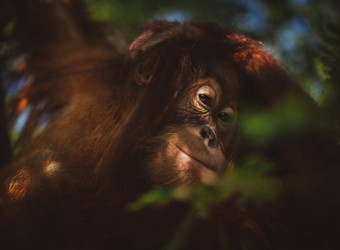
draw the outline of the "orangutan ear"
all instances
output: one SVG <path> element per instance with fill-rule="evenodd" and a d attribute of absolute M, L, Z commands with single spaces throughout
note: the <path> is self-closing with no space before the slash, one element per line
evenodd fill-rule
<path fill-rule="evenodd" d="M 149 84 L 152 80 L 157 70 L 160 63 L 160 58 L 158 54 L 153 54 L 151 55 L 146 55 L 142 57 L 144 57 L 136 66 L 134 74 L 134 79 L 137 84 L 141 86 Z"/>

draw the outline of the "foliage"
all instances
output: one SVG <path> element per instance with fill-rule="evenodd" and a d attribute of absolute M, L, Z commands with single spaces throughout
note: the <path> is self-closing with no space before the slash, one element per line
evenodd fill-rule
<path fill-rule="evenodd" d="M 329 18 L 324 21 L 322 28 L 319 29 L 320 34 L 324 42 L 321 47 L 321 53 L 320 62 L 322 69 L 321 73 L 325 76 L 324 82 L 328 86 L 329 98 L 325 101 L 328 114 L 330 120 L 336 124 L 337 128 L 337 132 L 339 132 L 340 122 L 339 110 L 340 108 L 340 85 L 339 83 L 340 75 L 340 12 L 339 5 L 329 0 L 329 4 L 327 10 L 329 14 Z"/>
<path fill-rule="evenodd" d="M 275 197 L 277 190 L 275 181 L 273 179 L 266 176 L 273 167 L 272 163 L 271 163 L 257 155 L 253 155 L 248 157 L 240 168 L 237 168 L 221 177 L 215 185 L 207 186 L 200 185 L 191 187 L 165 188 L 158 188 L 143 195 L 135 202 L 129 205 L 129 208 L 134 210 L 144 208 L 142 207 L 153 205 L 162 205 L 167 204 L 172 201 L 186 202 L 190 204 L 195 214 L 201 217 L 205 217 L 209 215 L 209 209 L 219 203 L 230 198 L 234 195 L 239 195 L 238 200 L 240 205 L 246 201 L 253 201 L 258 203 Z"/>

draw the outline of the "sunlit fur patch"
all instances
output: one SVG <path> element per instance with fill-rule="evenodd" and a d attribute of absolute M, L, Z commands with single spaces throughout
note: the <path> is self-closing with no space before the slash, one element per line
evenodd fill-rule
<path fill-rule="evenodd" d="M 13 201 L 22 199 L 26 194 L 29 186 L 31 183 L 31 177 L 28 171 L 23 169 L 22 169 L 14 176 L 10 178 L 7 182 L 7 194 L 9 198 L 9 199 Z"/>
<path fill-rule="evenodd" d="M 53 175 L 58 171 L 60 167 L 60 163 L 59 163 L 55 161 L 47 161 L 44 166 L 43 168 L 43 172 L 47 175 L 49 176 Z"/>
<path fill-rule="evenodd" d="M 153 142 L 159 145 L 151 156 L 151 160 L 149 166 L 154 166 L 149 171 L 152 178 L 153 182 L 168 185 L 188 185 L 196 183 L 211 184 L 215 183 L 220 175 L 225 171 L 227 163 L 225 158 L 219 148 L 210 149 L 205 146 L 202 141 L 199 134 L 199 130 L 195 129 L 195 126 L 174 127 L 174 132 L 171 130 L 159 137 L 155 138 Z"/>
<path fill-rule="evenodd" d="M 206 184 L 212 184 L 216 181 L 218 176 L 217 173 L 212 171 L 213 170 L 208 169 L 200 163 L 184 152 L 174 144 L 170 142 L 168 145 L 166 152 L 166 157 L 171 160 L 172 158 L 175 163 L 175 166 L 179 175 L 180 178 L 184 180 L 188 178 L 187 174 L 192 172 L 193 171 L 197 172 L 199 180 L 203 183 Z M 178 141 L 180 140 L 175 138 L 174 141 Z M 174 135 L 174 137 L 178 137 L 178 135 Z"/>
<path fill-rule="evenodd" d="M 167 141 L 160 145 L 154 155 L 152 155 L 152 159 L 149 165 L 153 167 L 149 169 L 149 174 L 151 178 L 153 183 L 157 184 L 166 185 L 176 185 L 190 184 L 198 181 L 198 173 L 188 166 L 188 158 L 184 155 L 178 154 L 180 153 L 174 144 L 169 144 Z"/>
<path fill-rule="evenodd" d="M 174 166 L 176 170 L 175 170 L 181 180 L 185 180 L 189 178 L 189 176 L 187 176 L 191 173 L 190 162 L 190 157 L 182 152 L 178 150 L 178 148 L 173 144 L 169 143 L 165 152 L 165 156 L 170 162 L 174 162 Z"/>

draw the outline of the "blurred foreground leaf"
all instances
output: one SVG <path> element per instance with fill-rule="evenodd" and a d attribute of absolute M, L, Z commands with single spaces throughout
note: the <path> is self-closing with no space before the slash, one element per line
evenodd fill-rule
<path fill-rule="evenodd" d="M 285 134 L 300 131 L 308 127 L 314 127 L 318 125 L 314 112 L 311 107 L 307 102 L 305 97 L 301 98 L 295 95 L 287 95 L 278 103 L 269 110 L 249 110 L 240 114 L 239 121 L 240 133 L 244 135 L 249 140 L 259 142 L 264 142 L 266 143 L 276 138 Z"/>
<path fill-rule="evenodd" d="M 190 204 L 195 212 L 195 214 L 201 217 L 205 217 L 209 215 L 209 211 L 211 207 L 221 202 L 230 198 L 235 194 L 239 195 L 239 204 L 242 205 L 242 203 L 250 200 L 259 203 L 266 200 L 274 198 L 277 193 L 276 183 L 273 179 L 267 176 L 268 171 L 272 169 L 273 165 L 267 161 L 258 156 L 254 155 L 249 157 L 240 168 L 237 168 L 232 171 L 225 174 L 213 185 L 199 185 L 191 187 L 163 188 L 158 188 L 144 194 L 136 201 L 128 206 L 133 210 L 141 209 L 148 206 L 160 205 L 164 205 L 170 202 L 175 201 L 185 202 Z"/>

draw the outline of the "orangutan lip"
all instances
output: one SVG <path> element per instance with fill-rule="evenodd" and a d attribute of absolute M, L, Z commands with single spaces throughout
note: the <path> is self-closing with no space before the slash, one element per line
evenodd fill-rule
<path fill-rule="evenodd" d="M 178 149 L 179 150 L 190 158 L 196 163 L 212 171 L 217 172 L 217 168 L 213 166 L 209 165 L 207 165 L 201 161 L 187 153 L 179 147 L 180 146 L 175 145 Z"/>

